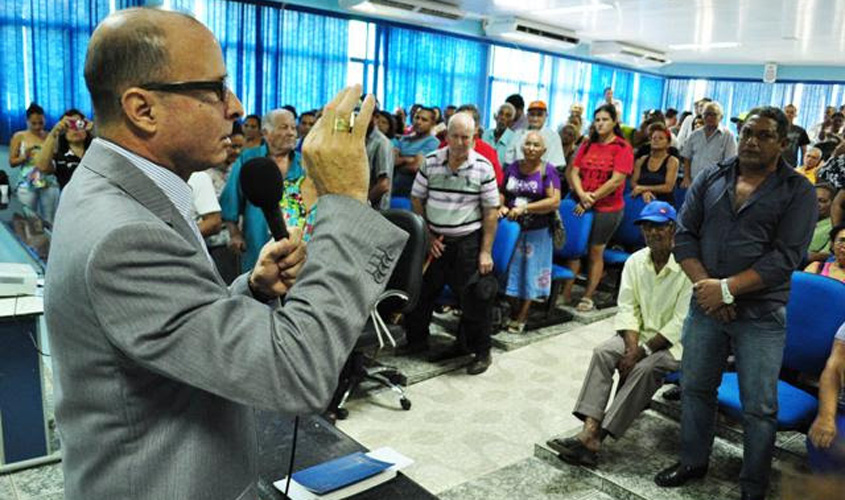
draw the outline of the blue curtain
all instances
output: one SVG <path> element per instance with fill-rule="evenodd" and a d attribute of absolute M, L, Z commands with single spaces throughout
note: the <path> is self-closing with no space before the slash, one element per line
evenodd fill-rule
<path fill-rule="evenodd" d="M 241 100 L 247 113 L 262 113 L 291 103 L 299 112 L 322 107 L 346 84 L 348 57 L 348 20 L 287 9 L 282 5 L 262 5 L 225 0 L 203 0 L 200 5 L 193 0 L 172 0 L 171 8 L 191 12 L 212 31 L 221 44 L 233 91 Z"/>
<path fill-rule="evenodd" d="M 761 82 L 709 80 L 669 79 L 666 82 L 666 93 L 663 107 L 673 107 L 679 110 L 692 110 L 694 101 L 703 97 L 709 97 L 720 103 L 724 110 L 724 122 L 728 123 L 729 118 L 748 111 L 757 106 L 773 106 L 781 108 L 790 103 L 797 106 L 798 114 L 795 123 L 805 128 L 809 128 L 821 121 L 825 105 L 840 105 L 842 85 L 835 84 L 778 83 L 768 84 Z"/>
<path fill-rule="evenodd" d="M 650 109 L 662 109 L 665 82 L 665 78 L 643 74 L 639 74 L 639 82 L 638 91 L 635 99 L 629 100 L 636 105 L 636 109 L 633 111 L 637 113 L 636 119 L 636 123 L 639 123 L 643 112 Z"/>
<path fill-rule="evenodd" d="M 458 105 L 472 103 L 484 109 L 487 71 L 488 44 L 451 36 L 381 24 L 378 31 L 379 42 L 384 49 L 384 102 L 383 109 L 393 109 L 399 106 L 407 108 L 416 103 L 432 106 Z M 482 117 L 486 112 L 481 108 Z"/>
<path fill-rule="evenodd" d="M 96 26 L 110 11 L 110 0 L 17 0 L 0 2 L 0 65 L 3 69 L 0 78 L 0 142 L 7 144 L 14 132 L 25 128 L 25 111 L 31 102 L 36 102 L 45 109 L 48 128 L 68 109 L 74 106 L 90 117 L 92 107 L 83 76 L 85 53 L 90 35 Z M 142 0 L 116 0 L 117 9 L 140 5 Z"/>

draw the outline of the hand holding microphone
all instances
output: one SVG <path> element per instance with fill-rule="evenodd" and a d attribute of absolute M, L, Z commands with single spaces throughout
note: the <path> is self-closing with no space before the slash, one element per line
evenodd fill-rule
<path fill-rule="evenodd" d="M 262 295 L 270 297 L 283 295 L 292 287 L 300 270 L 304 264 L 306 253 L 306 244 L 302 241 L 300 228 L 286 228 L 280 205 L 284 190 L 283 178 L 275 162 L 265 157 L 250 159 L 242 167 L 239 180 L 246 197 L 252 204 L 262 209 L 269 228 L 274 239 L 263 247 L 249 280 L 250 287 Z"/>

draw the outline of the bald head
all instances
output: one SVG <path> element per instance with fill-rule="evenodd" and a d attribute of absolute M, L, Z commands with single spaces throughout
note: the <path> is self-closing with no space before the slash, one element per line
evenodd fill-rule
<path fill-rule="evenodd" d="M 448 133 L 451 134 L 455 132 L 463 133 L 468 131 L 472 136 L 475 132 L 476 123 L 471 114 L 466 112 L 459 112 L 452 116 L 448 124 Z"/>
<path fill-rule="evenodd" d="M 194 18 L 186 14 L 149 8 L 133 8 L 115 12 L 103 20 L 92 35 L 87 50 L 84 73 L 86 84 L 91 95 L 95 115 L 99 124 L 107 124 L 117 121 L 121 115 L 121 96 L 126 89 L 146 83 L 167 81 L 173 57 L 169 48 L 185 44 L 174 40 L 174 35 L 179 35 L 187 31 L 208 30 Z"/>

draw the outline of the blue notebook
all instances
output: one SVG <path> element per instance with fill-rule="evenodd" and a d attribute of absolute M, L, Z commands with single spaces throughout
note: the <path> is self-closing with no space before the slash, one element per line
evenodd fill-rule
<path fill-rule="evenodd" d="M 358 452 L 308 468 L 292 474 L 292 479 L 313 493 L 321 496 L 336 490 L 356 483 L 373 476 L 389 468 L 394 464 L 373 459 L 362 452 Z"/>

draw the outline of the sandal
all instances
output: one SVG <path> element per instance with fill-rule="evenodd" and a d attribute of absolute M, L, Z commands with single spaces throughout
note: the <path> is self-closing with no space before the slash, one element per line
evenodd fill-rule
<path fill-rule="evenodd" d="M 564 461 L 573 465 L 596 466 L 598 461 L 598 453 L 587 448 L 584 444 L 579 441 L 571 447 L 564 448 L 558 452 L 558 457 Z"/>
<path fill-rule="evenodd" d="M 520 334 L 524 331 L 526 324 L 525 322 L 514 321 L 508 325 L 508 333 L 513 334 Z"/>
<path fill-rule="evenodd" d="M 586 297 L 582 297 L 576 307 L 576 310 L 580 312 L 588 312 L 596 310 L 593 300 Z"/>

